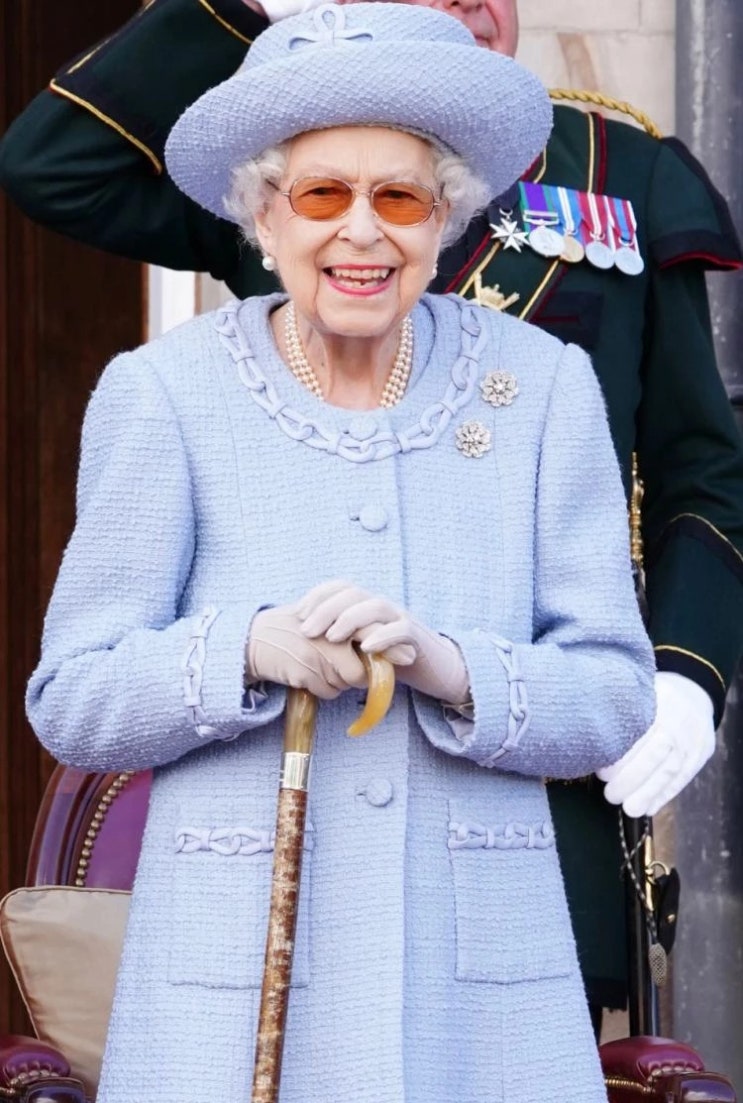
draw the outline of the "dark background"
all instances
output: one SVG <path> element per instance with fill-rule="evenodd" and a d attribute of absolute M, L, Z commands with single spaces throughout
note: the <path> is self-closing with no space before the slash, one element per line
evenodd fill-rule
<path fill-rule="evenodd" d="M 113 258 L 34 226 L 0 194 L 0 896 L 22 883 L 33 823 L 53 762 L 39 746 L 24 716 L 24 685 L 37 660 L 43 616 L 63 549 L 73 524 L 75 487 L 81 418 L 90 393 L 105 363 L 116 351 L 140 343 L 143 333 L 143 271 L 140 265 Z M 61 64 L 126 21 L 138 6 L 136 0 L 0 0 L 0 128 L 2 132 Z M 3 957 L 0 966 L 0 1033 L 25 1029 L 24 1011 Z"/>

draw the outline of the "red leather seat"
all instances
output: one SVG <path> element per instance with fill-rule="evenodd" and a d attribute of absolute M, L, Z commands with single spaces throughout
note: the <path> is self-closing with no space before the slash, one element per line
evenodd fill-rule
<path fill-rule="evenodd" d="M 131 889 L 136 869 L 147 810 L 151 780 L 151 772 L 91 774 L 73 768 L 58 766 L 52 774 L 37 819 L 29 856 L 26 878 L 27 885 L 64 884 L 98 888 Z"/>

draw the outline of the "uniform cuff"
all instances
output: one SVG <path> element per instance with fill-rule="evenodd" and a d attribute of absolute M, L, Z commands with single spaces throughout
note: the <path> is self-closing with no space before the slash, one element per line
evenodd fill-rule
<path fill-rule="evenodd" d="M 649 613 L 648 631 L 653 642 L 658 669 L 682 674 L 698 683 L 713 699 L 716 725 L 720 722 L 727 688 L 736 671 L 743 646 L 743 559 L 735 547 L 709 521 L 692 515 L 683 515 L 668 526 L 660 540 L 648 550 L 646 585 Z"/>
<path fill-rule="evenodd" d="M 719 725 L 723 713 L 727 688 L 719 671 L 703 657 L 671 644 L 659 644 L 654 647 L 657 671 L 681 674 L 696 683 L 709 695 L 713 703 L 715 729 Z"/>
<path fill-rule="evenodd" d="M 184 109 L 210 88 L 231 76 L 241 63 L 252 40 L 268 26 L 267 21 L 239 0 L 155 0 L 113 35 L 63 67 L 51 82 L 52 91 L 72 100 L 121 133 L 156 162 L 161 162 L 166 139 L 173 125 Z"/>

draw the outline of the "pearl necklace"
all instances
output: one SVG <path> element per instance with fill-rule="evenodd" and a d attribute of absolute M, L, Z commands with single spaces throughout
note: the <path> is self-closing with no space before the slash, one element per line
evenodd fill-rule
<path fill-rule="evenodd" d="M 413 351 L 413 325 L 410 316 L 406 316 L 402 321 L 399 344 L 394 362 L 380 399 L 380 406 L 387 408 L 397 405 L 404 395 L 412 369 Z M 318 379 L 306 356 L 301 340 L 298 328 L 294 303 L 290 301 L 286 310 L 284 334 L 289 368 L 298 380 L 318 398 L 324 401 L 324 396 Z"/>

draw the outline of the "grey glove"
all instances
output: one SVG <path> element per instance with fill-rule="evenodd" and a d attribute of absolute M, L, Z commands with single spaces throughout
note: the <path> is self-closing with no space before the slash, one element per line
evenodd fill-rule
<path fill-rule="evenodd" d="M 414 620 L 408 613 L 384 597 L 372 594 L 346 581 L 334 580 L 315 587 L 296 604 L 305 634 L 317 643 L 323 639 L 332 643 L 359 639 L 365 652 L 379 652 L 396 665 L 398 680 L 421 692 L 458 707 L 469 699 L 469 677 L 461 652 L 453 641 Z"/>
<path fill-rule="evenodd" d="M 367 684 L 364 666 L 353 648 L 351 641 L 331 642 L 324 638 L 311 639 L 302 631 L 299 618 L 292 605 L 263 609 L 254 617 L 246 647 L 247 684 L 266 681 L 308 690 L 319 698 L 332 699 L 350 687 L 363 687 Z"/>

